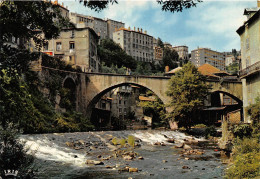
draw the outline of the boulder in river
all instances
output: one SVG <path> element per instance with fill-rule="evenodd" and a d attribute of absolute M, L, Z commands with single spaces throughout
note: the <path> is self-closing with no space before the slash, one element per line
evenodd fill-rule
<path fill-rule="evenodd" d="M 129 168 L 129 172 L 138 172 L 138 168 Z"/>
<path fill-rule="evenodd" d="M 167 142 L 171 143 L 175 143 L 175 139 L 173 138 L 169 138 L 168 137 Z"/>
<path fill-rule="evenodd" d="M 184 145 L 183 147 L 185 150 L 192 149 L 189 145 L 185 144 Z"/>
<path fill-rule="evenodd" d="M 68 140 L 65 144 L 69 147 L 74 147 L 76 145 L 72 142 L 68 142 Z"/>
<path fill-rule="evenodd" d="M 132 160 L 134 158 L 128 155 L 126 156 L 124 156 L 123 159 L 126 160 Z"/>
<path fill-rule="evenodd" d="M 187 166 L 183 166 L 182 169 L 189 169 L 191 168 Z"/>
<path fill-rule="evenodd" d="M 184 144 L 185 143 L 180 143 L 182 144 L 178 144 L 173 147 L 177 148 L 183 148 Z"/>
<path fill-rule="evenodd" d="M 103 165 L 105 164 L 101 161 L 89 160 L 88 161 L 87 159 L 86 164 L 99 165 Z"/>

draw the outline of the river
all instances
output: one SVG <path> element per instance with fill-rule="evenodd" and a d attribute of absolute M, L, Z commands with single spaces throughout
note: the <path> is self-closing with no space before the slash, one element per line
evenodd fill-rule
<path fill-rule="evenodd" d="M 93 132 L 60 133 L 46 134 L 24 135 L 20 138 L 25 141 L 26 145 L 30 147 L 30 151 L 35 152 L 35 167 L 38 178 L 76 178 L 80 179 L 91 178 L 146 178 L 157 178 L 162 179 L 169 178 L 202 179 L 223 178 L 223 173 L 226 166 L 221 161 L 220 152 L 217 148 L 216 144 L 206 141 L 202 138 L 194 138 L 183 133 L 175 131 L 141 130 L 137 131 L 115 131 Z M 111 139 L 115 137 L 120 138 L 126 138 L 130 135 L 134 136 L 136 141 L 140 146 L 133 149 L 131 147 L 119 149 L 121 147 L 112 145 Z M 198 142 L 195 144 L 188 144 L 194 149 L 203 153 L 199 155 L 183 153 L 184 149 L 174 147 L 191 140 Z M 125 160 L 120 156 L 120 152 L 134 152 L 136 156 L 131 160 Z M 87 165 L 85 160 L 93 160 L 98 161 L 102 160 L 103 165 Z M 138 168 L 138 172 L 132 172 L 122 171 L 127 166 L 134 168 Z M 176 143 L 171 143 L 167 142 L 167 138 L 174 138 Z M 157 142 L 163 142 L 165 145 L 153 145 Z"/>

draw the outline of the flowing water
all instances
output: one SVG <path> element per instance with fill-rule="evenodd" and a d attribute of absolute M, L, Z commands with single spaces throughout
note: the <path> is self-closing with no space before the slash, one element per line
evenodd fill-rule
<path fill-rule="evenodd" d="M 28 135 L 21 136 L 22 140 L 26 141 L 26 145 L 30 147 L 31 151 L 35 151 L 37 174 L 39 178 L 76 178 L 80 179 L 87 178 L 157 178 L 163 179 L 166 178 L 190 179 L 205 178 L 222 178 L 224 170 L 226 166 L 221 163 L 220 152 L 216 149 L 216 145 L 207 142 L 203 139 L 194 139 L 199 141 L 199 145 L 191 145 L 192 148 L 197 148 L 205 153 L 201 155 L 183 155 L 180 148 L 173 147 L 182 143 L 186 140 L 192 138 L 192 136 L 188 136 L 180 132 L 173 131 L 141 130 L 143 131 L 116 131 L 94 132 L 63 133 Z M 134 147 L 134 151 L 138 156 L 132 160 L 124 160 L 121 156 L 115 157 L 115 146 L 111 145 L 111 139 L 115 137 L 120 138 L 126 138 L 132 134 L 141 147 Z M 99 161 L 103 158 L 104 165 L 87 165 L 85 160 L 94 160 Z M 134 168 L 138 168 L 138 172 L 124 172 L 119 169 L 129 166 Z M 154 146 L 155 142 L 164 142 L 167 146 Z M 174 144 L 167 142 L 167 137 L 176 139 Z M 72 148 L 67 146 L 69 142 L 75 144 Z M 139 155 L 143 157 L 143 161 L 138 159 Z M 128 151 L 130 147 L 118 150 L 123 150 Z"/>

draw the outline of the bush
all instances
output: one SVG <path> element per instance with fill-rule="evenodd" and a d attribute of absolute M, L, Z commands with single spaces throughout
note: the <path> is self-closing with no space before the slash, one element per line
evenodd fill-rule
<path fill-rule="evenodd" d="M 260 176 L 259 167 L 260 169 L 260 153 L 254 152 L 249 152 L 251 153 L 247 153 L 240 155 L 236 156 L 236 158 L 233 164 L 230 168 L 226 170 L 226 178 L 254 178 L 258 176 Z"/>
<path fill-rule="evenodd" d="M 205 131 L 205 137 L 208 138 L 210 136 L 216 136 L 217 134 L 217 132 L 215 126 L 209 126 L 211 127 L 207 127 Z"/>
<path fill-rule="evenodd" d="M 235 127 L 233 132 L 235 137 L 237 137 L 242 138 L 251 136 L 252 132 L 252 127 L 251 129 L 250 125 L 246 124 L 241 124 L 243 125 L 239 125 Z"/>
<path fill-rule="evenodd" d="M 128 144 L 133 147 L 135 146 L 135 137 L 131 135 L 129 135 L 128 138 Z"/>

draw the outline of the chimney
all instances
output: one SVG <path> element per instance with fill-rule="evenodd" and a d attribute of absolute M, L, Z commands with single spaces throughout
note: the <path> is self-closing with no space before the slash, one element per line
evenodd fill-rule
<path fill-rule="evenodd" d="M 139 32 L 139 28 L 137 28 L 138 33 Z"/>
<path fill-rule="evenodd" d="M 141 29 L 141 34 L 142 32 L 142 27 Z"/>
<path fill-rule="evenodd" d="M 130 26 L 129 25 L 128 30 L 130 30 Z"/>
<path fill-rule="evenodd" d="M 145 29 L 144 33 L 147 34 L 147 31 Z"/>
<path fill-rule="evenodd" d="M 64 7 L 64 3 L 62 1 L 62 7 Z"/>
<path fill-rule="evenodd" d="M 56 5 L 58 5 L 58 0 L 55 0 L 54 3 Z"/>
<path fill-rule="evenodd" d="M 260 8 L 260 0 L 257 0 L 257 7 Z"/>
<path fill-rule="evenodd" d="M 135 26 L 134 28 L 134 32 L 136 30 Z"/>

